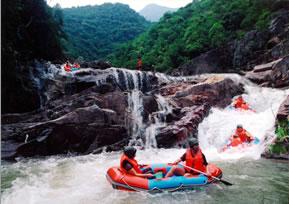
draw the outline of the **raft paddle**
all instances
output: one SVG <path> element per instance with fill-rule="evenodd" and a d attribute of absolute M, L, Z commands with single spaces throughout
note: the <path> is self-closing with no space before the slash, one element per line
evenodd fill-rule
<path fill-rule="evenodd" d="M 207 176 L 207 177 L 211 177 L 221 182 L 226 185 L 230 186 L 233 185 L 233 184 L 229 182 L 224 180 L 217 177 L 211 176 L 213 175 L 208 175 L 208 174 L 198 170 L 185 165 L 180 163 L 180 165 L 181 165 L 192 170 Z"/>

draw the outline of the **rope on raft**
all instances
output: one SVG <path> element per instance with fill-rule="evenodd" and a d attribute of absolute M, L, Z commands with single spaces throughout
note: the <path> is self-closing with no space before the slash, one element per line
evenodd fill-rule
<path fill-rule="evenodd" d="M 166 190 L 160 189 L 156 187 L 154 187 L 154 188 L 150 190 L 135 188 L 131 186 L 126 182 L 124 178 L 126 176 L 124 176 L 120 179 L 123 180 L 126 185 L 133 190 L 139 192 L 147 192 L 147 193 L 157 190 L 157 191 L 166 192 L 173 192 L 178 190 L 182 188 L 184 185 L 182 184 L 176 188 L 175 188 L 171 190 Z"/>

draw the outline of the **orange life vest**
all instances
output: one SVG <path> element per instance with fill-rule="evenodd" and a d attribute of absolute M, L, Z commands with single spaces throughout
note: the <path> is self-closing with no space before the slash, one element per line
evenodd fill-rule
<path fill-rule="evenodd" d="M 77 63 L 76 63 L 72 66 L 75 68 L 80 68 L 80 65 Z"/>
<path fill-rule="evenodd" d="M 247 132 L 244 128 L 241 132 L 238 132 L 236 129 L 235 134 L 238 135 L 242 143 L 243 142 L 251 142 L 252 141 L 250 137 L 248 137 Z"/>
<path fill-rule="evenodd" d="M 231 138 L 230 146 L 235 147 L 241 145 L 242 143 L 241 139 L 238 137 L 236 138 Z"/>
<path fill-rule="evenodd" d="M 248 104 L 242 99 L 239 99 L 239 98 L 235 100 L 235 105 L 234 103 L 235 108 L 240 108 L 246 110 L 250 109 L 249 108 Z"/>
<path fill-rule="evenodd" d="M 186 151 L 186 163 L 185 161 L 186 166 L 188 166 L 203 172 L 206 172 L 206 166 L 204 164 L 203 156 L 201 151 L 199 147 L 199 149 L 196 154 L 194 154 L 193 156 L 192 151 L 189 147 Z M 197 173 L 186 167 L 185 168 L 187 172 L 192 172 Z"/>
<path fill-rule="evenodd" d="M 64 65 L 64 70 L 68 72 L 72 71 L 71 70 L 71 66 L 67 64 Z"/>
<path fill-rule="evenodd" d="M 133 167 L 134 170 L 138 173 L 142 173 L 141 169 L 140 169 L 138 164 L 136 160 L 134 159 L 132 159 L 128 157 L 124 154 L 122 154 L 120 162 L 120 168 L 123 172 L 127 172 L 128 173 L 126 169 L 122 167 L 122 165 L 125 160 L 129 162 Z"/>
<path fill-rule="evenodd" d="M 243 103 L 240 108 L 245 110 L 249 110 L 249 107 L 247 103 Z"/>

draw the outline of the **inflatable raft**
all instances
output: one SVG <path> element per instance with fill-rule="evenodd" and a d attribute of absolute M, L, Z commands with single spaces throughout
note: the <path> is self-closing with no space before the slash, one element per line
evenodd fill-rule
<path fill-rule="evenodd" d="M 146 165 L 142 166 L 142 169 L 150 167 L 157 178 L 151 179 L 139 177 L 122 172 L 118 167 L 113 167 L 109 168 L 106 175 L 107 179 L 111 184 L 114 189 L 130 191 L 148 191 L 152 192 L 167 191 L 174 191 L 187 189 L 191 189 L 196 186 L 201 186 L 209 184 L 215 182 L 216 180 L 200 174 L 187 177 L 183 176 L 175 176 L 167 178 L 162 177 L 171 169 L 172 165 L 170 164 L 154 164 L 150 165 Z M 220 178 L 222 177 L 222 170 L 213 164 L 208 164 L 208 170 L 211 174 L 213 176 Z M 183 168 L 182 166 L 179 167 Z"/>
<path fill-rule="evenodd" d="M 220 150 L 218 151 L 220 152 L 224 152 L 228 150 L 240 148 L 238 149 L 245 149 L 252 146 L 253 145 L 257 145 L 261 143 L 260 139 L 256 138 L 258 137 L 253 137 L 255 138 L 251 141 L 253 142 L 247 143 L 245 142 L 238 146 L 234 147 L 230 146 L 226 146 L 226 145 Z M 230 141 L 226 142 L 229 143 L 229 142 Z"/>

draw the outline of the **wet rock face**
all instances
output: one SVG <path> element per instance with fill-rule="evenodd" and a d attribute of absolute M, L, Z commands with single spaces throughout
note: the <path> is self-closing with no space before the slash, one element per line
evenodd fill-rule
<path fill-rule="evenodd" d="M 288 138 L 289 130 L 288 126 L 289 120 L 289 96 L 287 96 L 287 97 L 283 103 L 281 104 L 277 113 L 276 120 L 276 132 L 275 132 L 278 136 L 273 142 L 270 146 L 271 147 L 267 149 L 262 153 L 262 157 L 273 159 L 276 159 L 289 160 L 289 142 Z M 282 131 L 278 131 L 279 128 Z"/>
<path fill-rule="evenodd" d="M 180 74 L 185 76 L 198 74 L 209 73 L 222 73 L 227 72 L 228 67 L 231 65 L 230 61 L 233 56 L 229 56 L 228 53 L 231 53 L 229 49 L 229 47 L 224 47 L 212 50 L 200 55 L 200 56 L 195 58 L 190 62 L 181 66 L 176 70 L 172 70 L 172 74 L 176 75 Z"/>
<path fill-rule="evenodd" d="M 171 147 L 177 145 L 184 145 L 189 137 L 196 137 L 198 125 L 208 115 L 209 111 L 212 106 L 224 107 L 231 103 L 231 99 L 236 95 L 243 93 L 243 87 L 237 84 L 230 79 L 225 79 L 221 77 L 212 77 L 201 83 L 195 85 L 183 83 L 169 85 L 160 89 L 160 93 L 164 94 L 174 106 L 177 111 L 175 111 L 175 120 L 169 122 L 167 126 L 161 130 L 159 134 L 156 137 L 158 147 Z"/>
<path fill-rule="evenodd" d="M 280 105 L 277 115 L 277 120 L 287 120 L 285 119 L 289 120 L 289 96 L 287 96 L 286 100 Z"/>
<path fill-rule="evenodd" d="M 219 77 L 199 77 L 186 82 L 181 78 L 169 78 L 164 75 L 145 72 L 137 72 L 121 69 L 112 69 L 100 70 L 88 69 L 80 70 L 74 73 L 64 74 L 57 67 L 55 76 L 48 78 L 50 83 L 45 85 L 46 102 L 43 108 L 32 112 L 21 114 L 2 114 L 2 159 L 13 159 L 18 156 L 50 155 L 57 154 L 75 153 L 77 154 L 98 153 L 104 150 L 109 151 L 119 150 L 129 143 L 133 135 L 131 131 L 135 128 L 144 128 L 137 133 L 144 133 L 146 128 L 157 121 L 156 116 L 168 124 L 157 132 L 156 141 L 158 147 L 170 147 L 184 144 L 187 138 L 196 135 L 198 125 L 208 113 L 212 106 L 223 107 L 231 102 L 232 97 L 243 92 L 242 87 L 230 79 Z M 131 107 L 131 100 L 139 100 L 132 98 L 131 89 L 137 89 L 142 103 L 140 108 L 143 112 L 139 114 L 133 115 Z M 172 106 L 172 111 L 168 111 L 160 102 L 163 100 Z M 132 117 L 141 117 L 142 124 L 131 124 L 140 119 Z M 142 135 L 138 135 L 137 139 L 145 139 Z"/>
<path fill-rule="evenodd" d="M 7 70 L 7 73 L 3 73 L 2 90 L 2 94 L 1 92 L 2 98 L 2 113 L 20 113 L 32 111 L 40 107 L 41 105 L 41 100 L 38 91 L 37 85 L 34 80 L 31 79 L 35 73 L 34 66 L 35 66 L 34 62 L 23 65 L 16 65 L 11 75 Z M 13 69 L 13 67 L 10 68 Z"/>
<path fill-rule="evenodd" d="M 247 73 L 246 76 L 247 78 L 256 83 L 262 85 L 260 86 L 265 86 L 278 88 L 285 87 L 289 86 L 289 56 L 282 58 L 272 62 L 254 67 L 253 71 Z"/>
<path fill-rule="evenodd" d="M 112 67 L 111 63 L 106 61 L 92 61 L 90 62 L 84 62 L 80 63 L 80 65 L 82 68 L 86 68 L 101 69 L 106 69 Z"/>
<path fill-rule="evenodd" d="M 71 153 L 92 153 L 95 149 L 115 144 L 121 141 L 126 142 L 129 137 L 124 123 L 125 115 L 125 110 L 127 106 L 127 96 L 122 91 L 116 90 L 103 94 L 98 92 L 98 87 L 93 87 L 74 95 L 64 97 L 53 101 L 42 111 L 23 114 L 9 114 L 1 116 L 4 122 L 2 126 L 3 141 L 2 146 L 2 158 L 11 159 L 18 156 L 50 155 L 70 152 Z"/>

